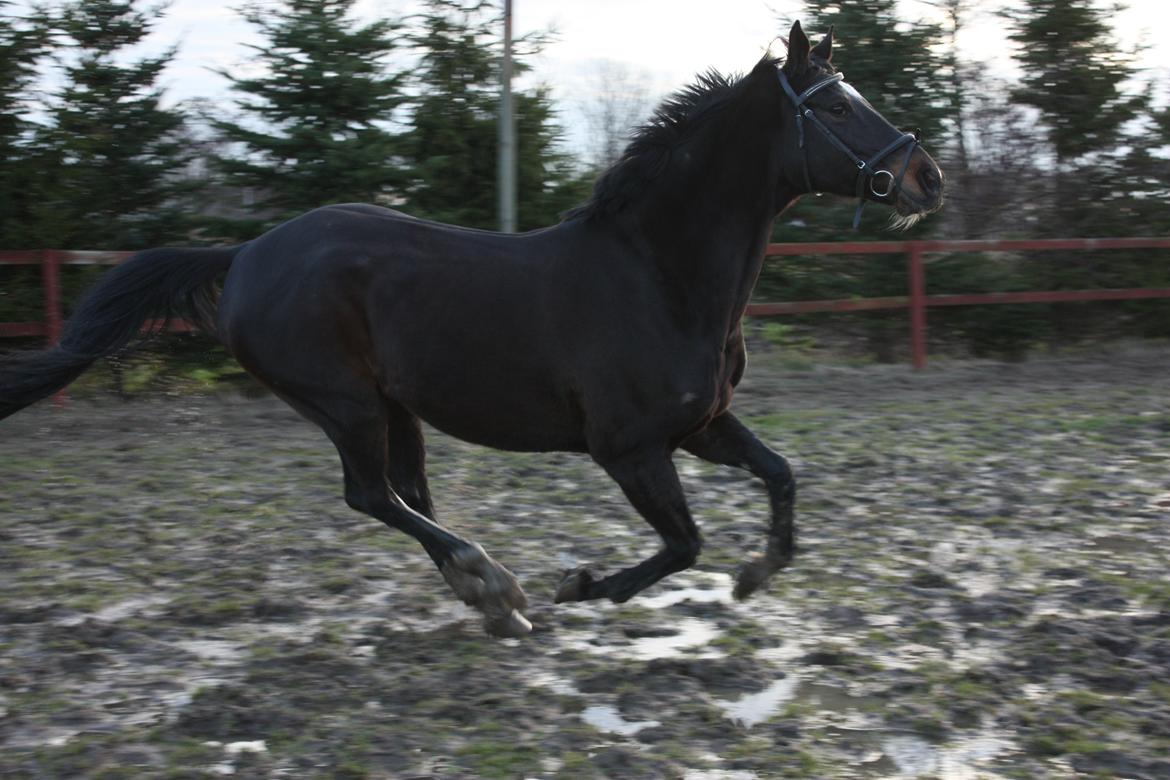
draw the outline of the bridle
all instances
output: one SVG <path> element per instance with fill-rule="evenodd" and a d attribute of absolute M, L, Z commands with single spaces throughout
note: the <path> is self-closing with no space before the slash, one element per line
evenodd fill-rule
<path fill-rule="evenodd" d="M 876 197 L 885 198 L 901 191 L 901 184 L 909 165 L 911 156 L 919 144 L 918 132 L 904 133 L 867 160 L 860 157 L 821 120 L 806 103 L 809 97 L 824 88 L 842 81 L 844 77 L 842 73 L 835 73 L 811 85 L 798 95 L 782 70 L 777 69 L 780 84 L 796 109 L 796 122 L 799 148 L 801 149 L 804 178 L 808 191 L 814 191 L 809 174 L 807 150 L 805 146 L 804 122 L 806 118 L 838 149 L 843 152 L 854 162 L 858 170 L 856 192 L 859 202 L 853 223 L 853 229 L 857 230 L 865 203 L 865 193 L 866 187 Z M 890 170 L 876 168 L 883 159 L 906 145 L 907 149 L 900 172 L 895 176 Z M 882 192 L 875 186 L 884 179 L 888 182 Z"/>

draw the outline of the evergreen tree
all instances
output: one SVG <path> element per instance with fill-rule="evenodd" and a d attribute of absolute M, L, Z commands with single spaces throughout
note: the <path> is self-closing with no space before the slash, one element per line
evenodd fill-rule
<path fill-rule="evenodd" d="M 25 243 L 34 246 L 131 249 L 180 239 L 181 208 L 176 198 L 184 190 L 178 175 L 189 161 L 178 135 L 185 122 L 181 112 L 161 108 L 162 89 L 157 83 L 176 50 L 126 63 L 126 51 L 146 38 L 162 12 L 158 9 L 138 10 L 136 0 L 78 0 L 64 7 L 56 25 L 65 42 L 64 86 L 50 103 L 48 122 L 36 135 L 39 176 L 31 190 L 36 205 Z"/>
<path fill-rule="evenodd" d="M 392 71 L 388 60 L 398 46 L 398 22 L 385 19 L 361 26 L 349 17 L 356 0 L 285 0 L 279 7 L 253 5 L 245 8 L 243 16 L 265 36 L 265 42 L 257 47 L 253 63 L 262 66 L 262 76 L 244 77 L 221 71 L 240 95 L 237 105 L 243 115 L 238 121 L 218 120 L 213 123 L 225 140 L 243 147 L 243 155 L 218 161 L 232 183 L 257 191 L 257 208 L 271 223 L 324 204 L 349 201 L 376 202 L 393 199 L 400 187 L 397 135 L 388 128 L 404 98 L 402 73 Z"/>
<path fill-rule="evenodd" d="M 948 140 L 955 111 L 951 97 L 950 60 L 945 48 L 946 37 L 941 26 L 921 20 L 908 20 L 898 14 L 898 0 L 841 0 L 830 5 L 809 3 L 804 13 L 805 29 L 826 32 L 834 24 L 841 36 L 833 46 L 833 63 L 876 109 L 898 128 L 921 128 L 922 135 L 937 150 Z"/>
<path fill-rule="evenodd" d="M 49 21 L 42 15 L 20 17 L 7 13 L 8 2 L 0 2 L 0 247 L 12 248 L 24 244 L 25 225 L 28 219 L 28 179 L 34 169 L 30 160 L 29 138 L 33 128 L 26 116 L 31 89 L 37 75 L 37 67 L 49 44 Z"/>
<path fill-rule="evenodd" d="M 593 175 L 579 170 L 572 156 L 564 151 L 561 126 L 557 123 L 556 110 L 549 89 L 537 86 L 532 92 L 517 94 L 515 98 L 517 149 L 517 225 L 520 230 L 535 229 L 557 223 L 563 213 L 583 202 L 592 191 Z"/>
<path fill-rule="evenodd" d="M 1128 123 L 1149 110 L 1148 91 L 1138 88 L 1133 57 L 1122 51 L 1109 24 L 1107 11 L 1090 0 L 1028 0 L 1006 15 L 1013 27 L 1009 37 L 1019 45 L 1016 56 L 1023 68 L 1020 84 L 1013 92 L 1013 99 L 1034 108 L 1056 166 L 1047 165 L 1042 178 L 1047 185 L 1045 195 L 1031 204 L 1039 230 L 1052 235 L 1130 233 L 1134 228 L 1117 218 L 1134 192 L 1147 188 L 1135 163 L 1144 151 L 1140 138 L 1127 137 Z M 1052 261 L 1045 282 L 1073 281 Z"/>
<path fill-rule="evenodd" d="M 411 38 L 420 55 L 417 77 L 418 98 L 412 111 L 411 127 L 404 150 L 411 179 L 404 208 L 414 215 L 458 225 L 488 229 L 497 227 L 497 164 L 500 43 L 494 6 L 487 2 L 456 0 L 428 0 L 419 28 Z M 517 154 L 518 228 L 526 229 L 549 225 L 588 192 L 587 185 L 573 173 L 569 158 L 560 150 L 560 133 L 554 121 L 554 110 L 547 89 L 515 93 Z M 524 73 L 523 54 L 517 57 L 514 72 Z"/>
<path fill-rule="evenodd" d="M 1050 161 L 1042 172 L 1045 195 L 1031 204 L 1036 232 L 1042 235 L 1130 235 L 1144 230 L 1134 218 L 1147 209 L 1151 192 L 1149 148 L 1130 123 L 1148 110 L 1149 92 L 1137 83 L 1134 57 L 1121 48 L 1109 21 L 1111 10 L 1091 0 L 1026 0 L 1005 15 L 1011 24 L 1010 39 L 1019 45 L 1015 56 L 1023 68 L 1020 83 L 1012 98 L 1037 110 L 1042 137 L 1047 139 Z M 1069 289 L 1118 286 L 1141 286 L 1155 282 L 1147 253 L 1112 253 L 1107 261 L 1088 255 L 1053 257 L 1047 255 L 1029 260 L 1024 269 L 1032 289 Z M 1049 317 L 1055 342 L 1063 344 L 1091 334 L 1116 321 L 1124 307 L 1095 304 L 1052 307 Z"/>
<path fill-rule="evenodd" d="M 1110 149 L 1117 146 L 1119 130 L 1142 110 L 1146 100 L 1142 93 L 1126 93 L 1122 86 L 1134 75 L 1133 59 L 1119 48 L 1108 23 L 1108 11 L 1091 0 L 1026 0 L 1020 9 L 1007 14 L 1014 28 L 1009 38 L 1021 45 L 1016 56 L 1023 67 L 1021 86 L 1013 93 L 1016 99 L 1036 108 L 1042 115 L 1056 156 L 1063 165 L 1091 153 Z"/>

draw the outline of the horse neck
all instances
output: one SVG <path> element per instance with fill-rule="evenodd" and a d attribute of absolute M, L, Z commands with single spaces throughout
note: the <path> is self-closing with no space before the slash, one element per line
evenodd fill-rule
<path fill-rule="evenodd" d="M 677 160 L 659 177 L 653 191 L 634 212 L 643 246 L 659 271 L 659 275 L 685 319 L 703 328 L 716 328 L 725 333 L 737 326 L 761 269 L 775 216 L 796 198 L 797 192 L 779 186 L 781 142 L 763 121 L 740 122 L 728 116 L 703 153 L 692 153 L 684 146 L 671 155 Z"/>

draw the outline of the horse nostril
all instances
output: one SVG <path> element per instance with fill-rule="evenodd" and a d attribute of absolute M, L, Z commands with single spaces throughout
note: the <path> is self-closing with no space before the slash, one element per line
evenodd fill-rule
<path fill-rule="evenodd" d="M 938 172 L 932 167 L 923 166 L 919 171 L 917 178 L 923 192 L 928 195 L 937 195 L 941 189 L 941 178 Z"/>

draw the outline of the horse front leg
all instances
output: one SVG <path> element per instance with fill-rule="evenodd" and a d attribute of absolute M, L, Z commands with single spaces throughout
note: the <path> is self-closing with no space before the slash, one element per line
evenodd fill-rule
<path fill-rule="evenodd" d="M 795 481 L 787 461 L 764 444 L 729 411 L 714 419 L 703 431 L 685 439 L 682 448 L 702 459 L 713 463 L 746 469 L 764 482 L 770 499 L 771 515 L 765 551 L 748 559 L 738 572 L 734 595 L 738 599 L 747 598 L 775 573 L 790 563 L 795 550 L 795 526 L 794 521 Z"/>
<path fill-rule="evenodd" d="M 696 560 L 701 548 L 700 534 L 689 512 L 678 476 L 667 449 L 635 453 L 611 460 L 597 460 L 619 485 L 632 505 L 663 539 L 664 548 L 639 564 L 598 580 L 587 567 L 568 572 L 558 588 L 555 599 L 557 603 L 607 598 L 616 603 L 625 602 L 634 595 L 670 574 L 690 567 Z"/>

